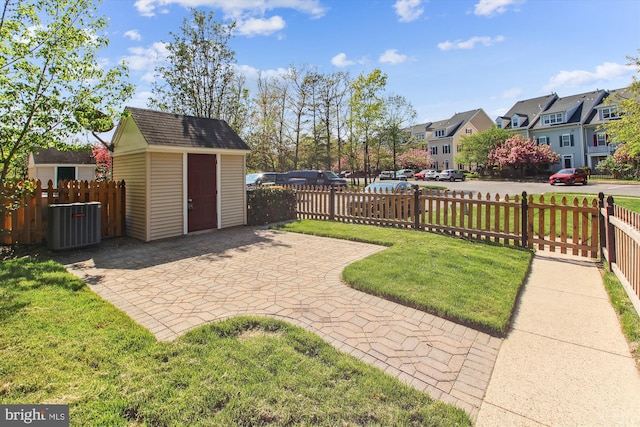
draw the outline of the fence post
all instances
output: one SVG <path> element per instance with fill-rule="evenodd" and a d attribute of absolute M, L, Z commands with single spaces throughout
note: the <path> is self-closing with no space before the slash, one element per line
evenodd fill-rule
<path fill-rule="evenodd" d="M 522 235 L 521 240 L 521 246 L 525 249 L 528 245 L 528 197 L 526 191 L 522 191 L 521 210 L 521 231 Z"/>
<path fill-rule="evenodd" d="M 414 224 L 413 226 L 415 230 L 418 230 L 420 225 L 420 207 L 419 203 L 420 203 L 421 190 L 422 189 L 418 188 L 414 191 L 413 197 L 414 195 L 414 206 L 413 210 Z"/>
<path fill-rule="evenodd" d="M 604 249 L 606 245 L 606 215 L 602 213 L 605 206 L 604 203 L 604 193 L 600 192 L 598 194 L 598 202 L 599 212 L 598 210 L 599 218 L 599 242 L 600 240 L 599 246 L 600 258 L 603 259 L 605 258 Z"/>
<path fill-rule="evenodd" d="M 331 186 L 330 188 L 330 192 L 329 209 L 330 210 L 329 215 L 329 220 L 333 221 L 335 218 L 335 206 L 336 190 L 335 186 Z"/>
<path fill-rule="evenodd" d="M 609 217 L 614 215 L 614 200 L 612 196 L 608 196 L 606 206 L 606 241 L 608 257 L 608 262 L 609 270 L 612 271 L 612 264 L 616 263 L 616 251 L 615 230 L 615 226 L 609 221 Z"/>

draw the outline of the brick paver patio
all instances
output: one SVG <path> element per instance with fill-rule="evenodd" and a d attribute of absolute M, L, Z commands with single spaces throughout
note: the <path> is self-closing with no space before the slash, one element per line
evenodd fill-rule
<path fill-rule="evenodd" d="M 58 260 L 104 298 L 118 307 L 162 340 L 171 340 L 190 329 L 209 322 L 245 314 L 275 317 L 293 323 L 319 335 L 333 346 L 381 369 L 437 399 L 454 404 L 466 410 L 475 419 L 486 391 L 502 340 L 429 314 L 351 289 L 339 280 L 341 271 L 348 264 L 384 249 L 379 246 L 250 227 L 241 227 L 149 243 L 137 243 L 78 251 L 58 255 Z"/>

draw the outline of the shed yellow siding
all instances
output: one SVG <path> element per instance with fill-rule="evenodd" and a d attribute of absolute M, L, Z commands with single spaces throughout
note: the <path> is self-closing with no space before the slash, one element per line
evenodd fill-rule
<path fill-rule="evenodd" d="M 220 205 L 221 223 L 220 228 L 223 228 L 246 224 L 246 193 L 245 176 L 244 155 L 221 155 L 219 164 L 220 168 Z"/>
<path fill-rule="evenodd" d="M 150 230 L 150 240 L 179 236 L 184 233 L 183 205 L 184 201 L 183 186 L 183 153 L 168 153 L 150 152 L 150 159 Z"/>
<path fill-rule="evenodd" d="M 130 155 L 118 156 L 116 161 L 113 162 L 113 177 L 115 181 L 119 181 L 124 180 L 126 187 L 126 229 L 127 235 L 143 241 L 148 241 L 147 234 L 147 220 L 146 215 L 147 195 L 146 172 L 146 154 L 144 153 Z"/>

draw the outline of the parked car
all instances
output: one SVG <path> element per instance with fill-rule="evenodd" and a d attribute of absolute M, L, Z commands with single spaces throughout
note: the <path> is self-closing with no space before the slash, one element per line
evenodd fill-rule
<path fill-rule="evenodd" d="M 339 177 L 335 172 L 326 170 L 297 170 L 287 172 L 287 183 L 298 185 L 301 180 L 305 180 L 306 185 L 331 187 L 340 188 L 347 188 L 347 181 L 344 179 Z"/>
<path fill-rule="evenodd" d="M 396 177 L 405 176 L 407 179 L 410 178 L 414 177 L 414 171 L 410 169 L 401 169 L 396 172 Z"/>
<path fill-rule="evenodd" d="M 276 182 L 276 172 L 261 172 L 259 173 L 246 174 L 245 183 L 248 188 L 251 187 L 266 185 L 274 185 Z"/>
<path fill-rule="evenodd" d="M 406 181 L 395 180 L 386 182 L 375 182 L 368 185 L 363 191 L 365 194 L 353 196 L 350 202 L 349 210 L 351 215 L 370 216 L 376 216 L 387 217 L 387 207 L 386 198 L 391 194 L 406 192 L 410 192 L 419 187 Z M 400 212 L 395 212 L 395 217 L 404 214 L 404 206 Z"/>
<path fill-rule="evenodd" d="M 549 181 L 550 185 L 553 185 L 561 183 L 567 185 L 573 185 L 577 183 L 581 183 L 586 186 L 588 182 L 588 176 L 587 172 L 583 169 L 577 168 L 566 168 L 561 170 L 550 176 Z"/>
<path fill-rule="evenodd" d="M 383 171 L 379 174 L 378 178 L 380 181 L 385 180 L 396 180 L 407 181 L 407 177 L 403 175 L 400 176 L 399 177 L 395 171 Z"/>
<path fill-rule="evenodd" d="M 426 169 L 414 174 L 414 179 L 417 180 L 435 180 L 438 174 L 438 172 L 434 170 L 430 170 Z"/>
<path fill-rule="evenodd" d="M 448 169 L 441 171 L 437 176 L 437 180 L 439 181 L 443 181 L 447 180 L 452 182 L 456 180 L 458 180 L 465 181 L 466 179 L 465 175 L 461 171 L 452 169 Z"/>

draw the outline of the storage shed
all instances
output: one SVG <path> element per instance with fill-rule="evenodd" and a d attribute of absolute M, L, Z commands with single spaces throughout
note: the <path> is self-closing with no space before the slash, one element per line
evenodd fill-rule
<path fill-rule="evenodd" d="M 249 152 L 249 147 L 225 121 L 126 107 L 128 114 L 120 121 L 113 138 L 113 179 L 117 181 L 124 180 L 126 184 L 126 225 L 127 235 L 145 241 L 177 236 L 203 230 L 217 229 L 246 224 L 246 189 L 245 184 L 246 156 Z"/>
<path fill-rule="evenodd" d="M 37 148 L 29 154 L 28 163 L 28 175 L 29 179 L 39 179 L 45 187 L 50 179 L 56 188 L 59 181 L 64 180 L 71 180 L 90 181 L 95 179 L 96 167 L 96 162 L 89 150 L 83 151 L 77 151 L 71 150 L 65 151 L 54 148 Z"/>

